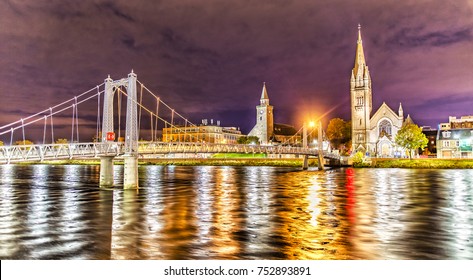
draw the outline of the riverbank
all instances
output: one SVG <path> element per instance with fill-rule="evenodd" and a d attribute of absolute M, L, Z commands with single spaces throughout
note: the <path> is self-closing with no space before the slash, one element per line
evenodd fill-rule
<path fill-rule="evenodd" d="M 288 167 L 302 167 L 302 158 L 296 159 L 283 159 L 261 158 L 207 158 L 205 159 L 150 159 L 140 160 L 138 164 L 157 165 L 165 165 L 188 166 L 265 166 Z M 317 159 L 309 159 L 309 166 L 317 166 Z"/>
<path fill-rule="evenodd" d="M 364 164 L 368 166 L 359 166 L 362 167 L 385 168 L 398 168 L 421 169 L 473 169 L 473 159 L 439 159 L 435 158 L 427 159 L 387 159 L 373 158 L 371 160 L 371 164 Z"/>
<path fill-rule="evenodd" d="M 158 165 L 167 166 L 171 165 L 180 166 L 264 166 L 287 167 L 302 167 L 302 158 L 288 158 L 278 159 L 257 157 L 259 158 L 189 158 L 185 159 L 181 158 L 175 158 L 139 159 L 139 165 Z M 356 168 L 397 168 L 420 169 L 473 169 L 473 159 L 411 159 L 393 159 L 373 158 L 368 162 L 353 166 Z M 20 163 L 25 165 L 34 164 L 65 165 L 100 165 L 100 159 L 75 159 L 71 160 L 49 161 L 33 163 Z M 311 158 L 309 161 L 309 167 L 317 167 L 317 159 Z M 117 165 L 123 164 L 123 161 L 117 159 L 113 162 Z"/>
<path fill-rule="evenodd" d="M 302 167 L 302 158 L 286 158 L 282 159 L 264 158 L 259 157 L 260 158 L 183 158 L 168 158 L 146 159 L 139 159 L 139 165 L 158 165 L 167 166 L 171 165 L 180 166 L 264 166 L 287 167 Z M 73 160 L 66 160 L 31 163 L 21 163 L 24 164 L 38 164 L 61 165 L 100 165 L 100 159 L 75 159 Z M 317 167 L 317 159 L 309 159 L 309 167 Z M 117 159 L 113 161 L 115 165 L 124 164 L 122 160 Z"/>

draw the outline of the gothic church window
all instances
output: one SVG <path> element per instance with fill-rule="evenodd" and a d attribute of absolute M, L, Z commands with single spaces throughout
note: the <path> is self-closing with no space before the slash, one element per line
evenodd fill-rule
<path fill-rule="evenodd" d="M 379 137 L 388 136 L 386 137 L 391 137 L 392 133 L 391 131 L 392 129 L 391 123 L 387 120 L 383 120 L 379 125 Z"/>

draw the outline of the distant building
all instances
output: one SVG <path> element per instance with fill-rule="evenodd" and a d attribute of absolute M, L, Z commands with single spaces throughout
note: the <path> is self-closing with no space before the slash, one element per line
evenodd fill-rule
<path fill-rule="evenodd" d="M 265 83 L 264 82 L 260 100 L 260 104 L 256 108 L 256 123 L 255 125 L 248 135 L 249 136 L 254 136 L 258 137 L 261 144 L 269 144 L 270 140 L 273 135 L 274 129 L 273 106 L 270 105 Z"/>
<path fill-rule="evenodd" d="M 435 156 L 437 152 L 437 146 L 436 148 L 437 140 L 437 136 L 438 130 L 434 129 L 429 126 L 423 126 L 422 128 L 422 132 L 426 137 L 428 139 L 428 143 L 426 148 L 422 151 L 420 149 L 419 154 L 421 154 L 431 156 Z"/>
<path fill-rule="evenodd" d="M 358 36 L 356 53 L 354 67 L 351 74 L 350 83 L 351 112 L 352 130 L 352 153 L 360 151 L 369 156 L 384 157 L 399 157 L 405 154 L 404 149 L 395 145 L 395 136 L 404 123 L 414 123 L 409 115 L 405 119 L 401 103 L 397 113 L 384 102 L 372 116 L 372 83 L 370 73 L 366 64 L 363 48 L 361 34 L 361 28 L 359 25 L 358 30 Z"/>
<path fill-rule="evenodd" d="M 297 131 L 293 126 L 285 124 L 278 124 L 274 122 L 273 106 L 270 105 L 267 90 L 264 82 L 260 100 L 260 104 L 256 106 L 256 123 L 255 125 L 248 135 L 249 136 L 255 136 L 259 138 L 260 144 L 266 145 L 267 144 L 283 143 L 292 144 L 300 143 L 301 139 L 300 135 L 296 135 Z"/>
<path fill-rule="evenodd" d="M 217 121 L 215 125 L 212 119 L 209 124 L 207 119 L 204 119 L 200 125 L 196 126 L 175 126 L 171 128 L 163 128 L 163 142 L 203 142 L 207 143 L 230 144 L 236 144 L 238 139 L 243 136 L 244 136 L 238 128 L 234 127 L 220 127 L 220 121 Z"/>
<path fill-rule="evenodd" d="M 449 123 L 440 123 L 437 135 L 437 158 L 473 158 L 473 116 L 464 116 L 459 119 L 449 116 Z"/>

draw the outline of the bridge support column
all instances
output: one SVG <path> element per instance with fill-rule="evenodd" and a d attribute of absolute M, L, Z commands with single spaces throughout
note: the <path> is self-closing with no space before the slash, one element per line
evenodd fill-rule
<path fill-rule="evenodd" d="M 324 159 L 322 154 L 320 152 L 318 155 L 318 170 L 324 170 Z"/>
<path fill-rule="evenodd" d="M 113 164 L 113 160 L 115 156 L 104 156 L 100 157 L 101 162 L 100 167 L 100 179 L 99 186 L 102 187 L 113 187 L 114 179 Z"/>
<path fill-rule="evenodd" d="M 308 155 L 304 155 L 303 160 L 303 170 L 307 170 L 308 168 L 308 157 L 309 159 Z"/>
<path fill-rule="evenodd" d="M 324 166 L 323 149 L 322 126 L 321 120 L 320 122 L 319 120 L 318 129 L 318 170 L 324 170 Z"/>
<path fill-rule="evenodd" d="M 138 187 L 138 159 L 136 156 L 132 155 L 124 155 L 124 189 L 137 189 Z"/>

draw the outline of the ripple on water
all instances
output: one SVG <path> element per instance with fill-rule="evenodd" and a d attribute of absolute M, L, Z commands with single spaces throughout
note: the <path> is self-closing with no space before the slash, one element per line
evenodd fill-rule
<path fill-rule="evenodd" d="M 473 170 L 346 169 L 330 170 L 323 172 L 312 169 L 305 171 L 293 168 L 259 167 L 188 167 L 140 166 L 140 190 L 98 189 L 99 171 L 98 166 L 30 166 L 0 166 L 0 258 L 5 259 L 473 259 Z M 117 165 L 115 180 L 119 186 L 123 168 Z"/>

